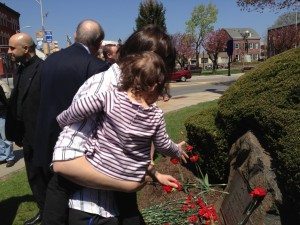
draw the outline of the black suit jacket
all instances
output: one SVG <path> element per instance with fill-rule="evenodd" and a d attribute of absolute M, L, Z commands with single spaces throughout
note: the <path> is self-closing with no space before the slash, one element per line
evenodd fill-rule
<path fill-rule="evenodd" d="M 49 56 L 45 61 L 41 69 L 41 92 L 40 107 L 38 115 L 37 128 L 35 144 L 35 149 L 33 157 L 34 165 L 39 166 L 48 167 L 52 160 L 53 149 L 57 140 L 61 130 L 56 120 L 57 115 L 69 107 L 75 94 L 79 88 L 90 76 L 108 69 L 107 64 L 88 53 L 88 52 L 80 43 L 76 43 L 71 46 Z"/>
<path fill-rule="evenodd" d="M 26 75 L 23 71 L 21 66 L 19 67 L 16 78 L 16 84 L 12 92 L 10 97 L 8 110 L 6 120 L 5 126 L 6 136 L 8 140 L 16 142 L 20 147 L 25 139 L 32 147 L 34 143 L 37 114 L 39 106 L 40 84 L 40 77 L 39 70 L 43 60 L 34 55 L 25 66 L 26 70 Z M 18 106 L 22 108 L 22 118 L 17 118 L 17 104 L 19 97 L 21 100 L 21 105 Z M 27 81 L 20 85 L 20 80 L 21 76 L 25 76 Z M 23 95 L 21 97 L 19 91 L 19 85 L 22 90 Z"/>

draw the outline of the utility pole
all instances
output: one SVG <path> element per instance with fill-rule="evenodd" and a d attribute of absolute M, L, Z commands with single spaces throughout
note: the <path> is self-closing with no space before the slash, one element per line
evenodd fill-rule
<path fill-rule="evenodd" d="M 42 0 L 34 0 L 40 5 L 40 9 L 41 23 L 42 27 L 43 39 L 42 46 L 44 54 L 48 55 L 50 52 L 50 51 L 49 42 L 48 44 L 45 40 L 45 31 L 44 18 L 45 16 L 43 12 L 43 5 Z"/>
<path fill-rule="evenodd" d="M 42 29 L 43 33 L 45 31 L 44 24 L 44 18 L 43 9 L 42 0 L 35 0 L 40 6 L 41 21 Z"/>

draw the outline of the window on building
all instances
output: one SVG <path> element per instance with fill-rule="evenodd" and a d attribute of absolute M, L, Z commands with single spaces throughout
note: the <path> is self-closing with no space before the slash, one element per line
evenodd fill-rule
<path fill-rule="evenodd" d="M 236 61 L 240 61 L 240 55 L 236 55 L 235 58 Z"/>
<path fill-rule="evenodd" d="M 208 63 L 208 58 L 201 58 L 201 63 Z"/>
<path fill-rule="evenodd" d="M 239 49 L 240 47 L 239 43 L 236 43 L 235 45 L 235 49 Z"/>
<path fill-rule="evenodd" d="M 249 49 L 253 49 L 253 43 L 249 43 L 248 45 Z"/>
<path fill-rule="evenodd" d="M 255 43 L 255 49 L 258 49 L 259 47 L 259 43 Z"/>

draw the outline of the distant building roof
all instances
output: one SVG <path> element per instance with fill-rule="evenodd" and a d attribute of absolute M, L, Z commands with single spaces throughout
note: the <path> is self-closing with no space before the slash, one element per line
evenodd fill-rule
<path fill-rule="evenodd" d="M 296 25 L 296 22 L 290 21 L 288 22 L 284 25 L 274 25 L 268 28 L 268 30 L 276 29 L 279 28 L 288 26 L 292 25 Z M 299 26 L 300 22 L 297 22 L 297 26 L 298 24 Z"/>
<path fill-rule="evenodd" d="M 20 17 L 20 13 L 19 13 L 16 11 L 7 6 L 3 3 L 0 2 L 0 7 L 1 7 L 9 11 L 14 14 L 18 17 Z"/>
<path fill-rule="evenodd" d="M 228 34 L 229 34 L 232 39 L 243 39 L 243 36 L 242 35 L 247 31 L 249 31 L 250 35 L 247 39 L 260 39 L 260 36 L 259 35 L 254 29 L 250 28 L 224 28 Z"/>

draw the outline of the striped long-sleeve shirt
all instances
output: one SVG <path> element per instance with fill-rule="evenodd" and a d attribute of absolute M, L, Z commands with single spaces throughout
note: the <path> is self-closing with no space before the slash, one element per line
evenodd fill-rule
<path fill-rule="evenodd" d="M 86 146 L 86 151 L 87 158 L 93 166 L 103 173 L 112 177 L 123 180 L 137 181 L 141 181 L 144 176 L 150 161 L 150 149 L 152 140 L 156 148 L 155 149 L 166 155 L 173 157 L 180 157 L 180 150 L 176 144 L 172 142 L 166 132 L 165 123 L 162 110 L 155 105 L 152 105 L 148 108 L 144 108 L 139 104 L 131 102 L 128 97 L 126 92 L 122 92 L 117 90 L 114 90 L 83 97 L 73 102 L 71 106 L 57 117 L 60 126 L 65 126 L 82 120 L 90 116 L 97 114 L 98 119 L 96 132 L 90 136 Z"/>

